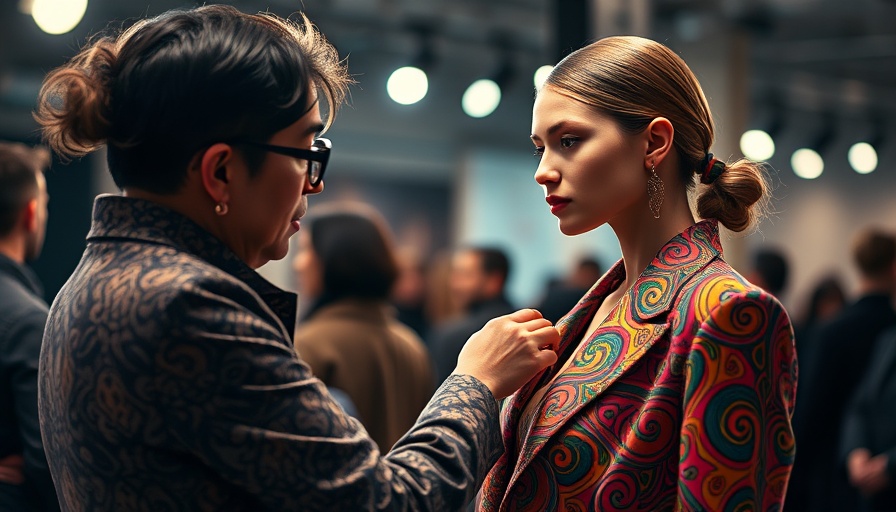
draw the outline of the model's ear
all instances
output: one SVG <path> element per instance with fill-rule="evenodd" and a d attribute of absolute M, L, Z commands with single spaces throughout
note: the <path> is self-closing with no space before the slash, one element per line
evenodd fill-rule
<path fill-rule="evenodd" d="M 205 190 L 214 203 L 225 203 L 229 201 L 230 197 L 229 185 L 232 180 L 234 151 L 230 145 L 222 143 L 216 143 L 195 156 L 190 167 L 200 173 L 201 181 Z"/>
<path fill-rule="evenodd" d="M 648 170 L 654 165 L 659 167 L 662 162 L 673 148 L 674 136 L 674 128 L 671 122 L 667 118 L 661 117 L 657 117 L 650 122 L 645 131 L 647 138 L 647 151 L 645 157 L 645 165 Z"/>

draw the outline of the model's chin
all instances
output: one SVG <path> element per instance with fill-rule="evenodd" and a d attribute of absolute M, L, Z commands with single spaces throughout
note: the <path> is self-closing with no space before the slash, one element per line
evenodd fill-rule
<path fill-rule="evenodd" d="M 571 222 L 560 219 L 559 224 L 559 228 L 562 233 L 567 236 L 574 236 L 583 234 L 597 228 L 598 226 L 587 224 Z"/>
<path fill-rule="evenodd" d="M 561 219 L 559 222 L 559 228 L 561 232 L 565 235 L 569 236 L 573 236 L 578 235 L 588 230 L 581 229 L 581 226 L 574 223 L 569 222 L 565 222 Z"/>

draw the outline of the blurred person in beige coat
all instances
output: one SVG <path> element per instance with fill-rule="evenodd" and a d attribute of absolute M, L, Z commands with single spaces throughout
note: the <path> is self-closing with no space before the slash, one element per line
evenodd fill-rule
<path fill-rule="evenodd" d="M 318 378 L 332 390 L 342 391 L 348 396 L 362 423 L 384 453 L 413 425 L 434 391 L 431 363 L 424 344 L 412 329 L 397 320 L 397 312 L 387 301 L 398 274 L 398 265 L 385 222 L 374 209 L 356 204 L 338 204 L 326 207 L 303 224 L 299 239 L 299 250 L 293 264 L 300 278 L 300 291 L 303 301 L 313 301 L 308 311 L 299 323 L 295 336 L 296 349 Z"/>

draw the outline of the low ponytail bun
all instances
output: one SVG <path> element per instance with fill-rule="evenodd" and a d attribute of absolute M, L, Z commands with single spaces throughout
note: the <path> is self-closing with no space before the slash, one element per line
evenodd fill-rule
<path fill-rule="evenodd" d="M 716 219 L 731 231 L 740 232 L 755 224 L 762 216 L 766 208 L 768 186 L 763 174 L 763 165 L 746 159 L 741 159 L 725 168 L 699 195 L 697 202 L 697 212 L 700 217 Z"/>

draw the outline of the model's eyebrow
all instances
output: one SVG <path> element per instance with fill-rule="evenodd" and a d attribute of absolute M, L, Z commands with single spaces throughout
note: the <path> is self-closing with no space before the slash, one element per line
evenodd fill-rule
<path fill-rule="evenodd" d="M 548 128 L 547 133 L 548 135 L 552 135 L 558 131 L 562 128 L 567 124 L 567 121 L 559 121 L 553 125 Z"/>
<path fill-rule="evenodd" d="M 576 123 L 565 120 L 561 120 L 554 124 L 549 127 L 546 132 L 548 136 L 552 135 L 569 125 L 570 126 L 577 126 Z M 531 140 L 532 139 L 540 138 L 534 133 L 530 135 Z"/>

